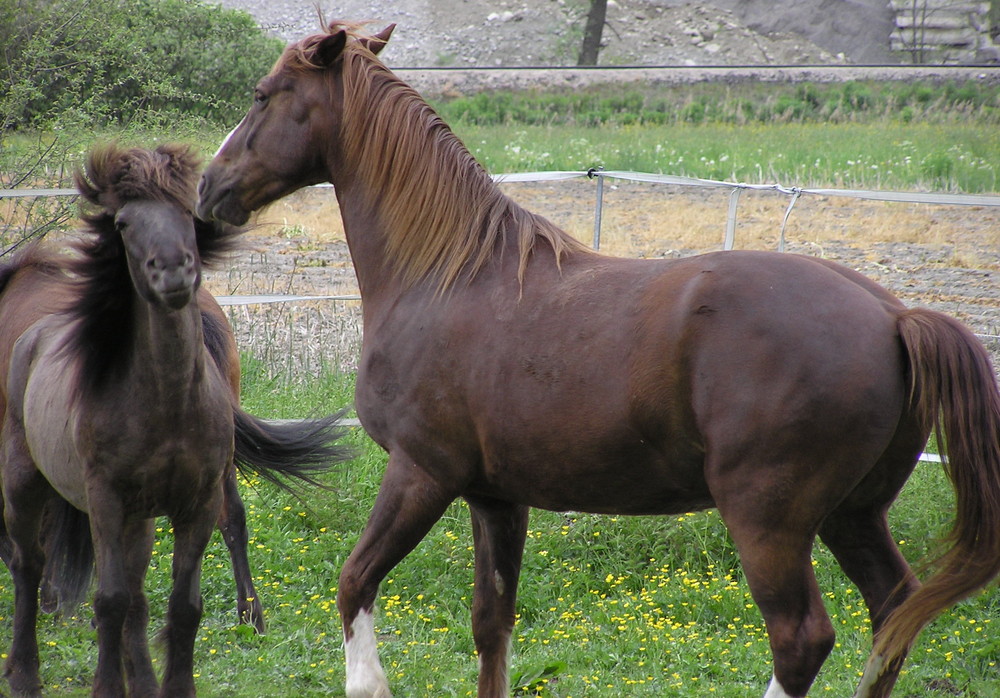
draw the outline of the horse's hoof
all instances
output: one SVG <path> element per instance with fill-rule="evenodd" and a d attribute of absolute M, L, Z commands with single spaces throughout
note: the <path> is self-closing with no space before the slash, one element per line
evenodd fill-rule
<path fill-rule="evenodd" d="M 5 674 L 9 684 L 12 698 L 41 698 L 42 694 L 42 685 L 40 679 L 37 675 L 33 677 L 26 676 L 22 673 L 8 669 Z"/>

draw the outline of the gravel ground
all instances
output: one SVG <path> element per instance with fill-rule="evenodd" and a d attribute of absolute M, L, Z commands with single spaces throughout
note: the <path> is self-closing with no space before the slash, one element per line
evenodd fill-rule
<path fill-rule="evenodd" d="M 610 0 L 599 68 L 575 69 L 585 3 L 568 0 L 399 0 L 389 3 L 366 0 L 343 0 L 337 3 L 321 3 L 319 9 L 327 19 L 372 20 L 372 30 L 397 23 L 392 39 L 380 57 L 421 92 L 429 96 L 456 96 L 486 89 L 548 87 L 576 88 L 599 82 L 640 82 L 646 84 L 686 84 L 702 81 L 832 81 L 878 79 L 943 79 L 1000 81 L 1000 69 L 958 67 L 910 66 L 904 69 L 872 66 L 871 62 L 892 62 L 892 56 L 877 47 L 888 41 L 878 0 L 857 0 L 831 18 L 823 0 L 801 0 L 787 4 L 776 17 L 769 3 L 728 0 L 698 3 L 671 0 Z M 311 0 L 220 0 L 221 4 L 249 12 L 268 31 L 289 42 L 320 30 L 317 5 Z M 784 26 L 802 33 L 773 30 Z M 821 48 L 820 44 L 837 48 L 836 52 Z"/>

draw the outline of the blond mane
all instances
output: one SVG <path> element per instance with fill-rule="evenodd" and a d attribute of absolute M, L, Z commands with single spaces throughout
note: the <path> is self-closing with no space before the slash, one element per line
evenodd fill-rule
<path fill-rule="evenodd" d="M 452 286 L 461 274 L 470 280 L 513 235 L 519 250 L 518 278 L 522 281 L 526 266 L 539 239 L 553 249 L 557 264 L 566 251 L 589 250 L 584 245 L 541 216 L 526 211 L 505 195 L 452 131 L 416 91 L 393 75 L 361 41 L 351 40 L 343 51 L 344 116 L 341 137 L 348 168 L 359 175 L 386 229 L 389 258 L 407 286 L 427 277 L 436 278 L 442 291 Z"/>

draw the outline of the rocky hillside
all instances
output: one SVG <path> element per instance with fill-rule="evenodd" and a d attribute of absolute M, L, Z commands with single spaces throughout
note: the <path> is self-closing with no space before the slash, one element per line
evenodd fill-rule
<path fill-rule="evenodd" d="M 610 0 L 600 65 L 773 65 L 887 62 L 891 19 L 884 14 L 886 3 L 879 0 L 803 0 L 779 4 L 749 0 L 711 0 L 696 3 L 677 0 Z M 397 0 L 391 4 L 374 0 L 341 0 L 322 3 L 321 9 L 328 19 L 373 19 L 376 27 L 393 21 L 399 26 L 382 58 L 392 67 L 437 67 L 575 65 L 588 1 L 584 0 Z M 313 0 L 221 0 L 223 5 L 244 9 L 254 15 L 263 27 L 288 41 L 316 31 L 319 24 Z"/>

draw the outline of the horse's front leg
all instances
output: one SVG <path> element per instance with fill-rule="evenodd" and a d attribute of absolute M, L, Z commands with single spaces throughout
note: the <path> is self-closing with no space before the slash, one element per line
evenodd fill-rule
<path fill-rule="evenodd" d="M 438 481 L 404 453 L 392 452 L 371 515 L 362 536 L 345 563 L 340 576 L 337 601 L 343 625 L 346 668 L 346 693 L 349 698 L 387 698 L 391 695 L 386 678 L 378 657 L 373 618 L 375 601 L 379 584 L 389 571 L 413 549 L 441 516 L 458 494 L 452 487 Z"/>
<path fill-rule="evenodd" d="M 475 583 L 472 616 L 474 641 L 479 655 L 480 671 L 478 689 L 478 698 L 506 698 L 509 694 L 508 657 L 511 633 L 514 625 L 516 593 L 528 523 L 528 507 L 492 500 L 467 498 L 471 510 L 475 552 Z"/>
<path fill-rule="evenodd" d="M 172 521 L 175 535 L 173 570 L 173 587 L 168 603 L 167 622 L 162 635 L 167 645 L 167 659 L 160 695 L 166 697 L 194 696 L 193 659 L 196 636 L 202 614 L 203 604 L 200 587 L 202 560 L 218 517 L 222 497 L 220 485 L 215 491 L 210 500 L 194 507 L 190 516 Z"/>
<path fill-rule="evenodd" d="M 131 603 L 127 579 L 124 548 L 125 518 L 123 505 L 115 490 L 100 478 L 92 478 L 87 486 L 91 531 L 94 544 L 97 573 L 97 588 L 94 596 L 93 609 L 98 638 L 98 659 L 92 691 L 93 696 L 125 696 L 122 654 L 123 629 Z"/>
<path fill-rule="evenodd" d="M 247 549 L 249 538 L 246 521 L 245 508 L 239 493 L 235 468 L 230 468 L 228 473 L 223 479 L 223 503 L 217 524 L 230 555 L 237 592 L 237 606 L 239 623 L 253 626 L 258 634 L 265 633 L 265 623 L 262 606 L 253 583 Z"/>
<path fill-rule="evenodd" d="M 156 694 L 158 685 L 151 661 L 147 634 L 149 622 L 149 608 L 144 586 L 154 541 L 154 519 L 141 519 L 128 522 L 126 528 L 124 542 L 127 586 L 131 602 L 124 622 L 123 635 L 125 670 L 128 682 L 130 696 L 152 696 Z"/>
<path fill-rule="evenodd" d="M 44 553 L 39 543 L 39 531 L 45 503 L 53 494 L 46 480 L 34 466 L 23 438 L 18 438 L 14 430 L 4 431 L 4 444 L 1 450 L 4 509 L 4 522 L 12 544 L 9 566 L 13 578 L 15 599 L 12 645 L 6 664 L 5 673 L 14 696 L 41 696 L 41 685 L 36 627 L 38 608 L 38 593 L 44 565 Z"/>

